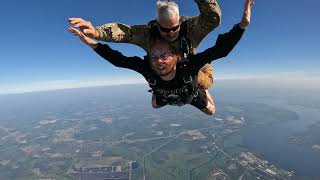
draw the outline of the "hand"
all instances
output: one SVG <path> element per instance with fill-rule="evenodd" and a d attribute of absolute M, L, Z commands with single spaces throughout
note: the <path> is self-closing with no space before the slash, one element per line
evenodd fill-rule
<path fill-rule="evenodd" d="M 87 36 L 91 38 L 95 38 L 95 39 L 99 38 L 99 33 L 96 29 L 91 23 L 91 22 L 85 20 L 81 18 L 70 18 L 68 19 L 69 23 L 70 23 L 74 25 L 74 28 L 79 28 L 80 30 L 81 31 Z"/>
<path fill-rule="evenodd" d="M 239 25 L 240 27 L 240 28 L 244 29 L 250 24 L 251 14 L 251 9 L 254 4 L 254 0 L 246 0 L 246 1 L 245 5 L 242 19 Z"/>
<path fill-rule="evenodd" d="M 88 45 L 92 48 L 95 49 L 98 45 L 97 41 L 96 41 L 93 39 L 85 35 L 84 33 L 73 27 L 69 27 L 68 30 L 75 35 L 79 37 L 79 39 Z"/>

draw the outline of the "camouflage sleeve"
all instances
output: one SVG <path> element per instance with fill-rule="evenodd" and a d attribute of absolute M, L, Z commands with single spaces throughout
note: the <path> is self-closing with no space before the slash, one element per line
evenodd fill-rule
<path fill-rule="evenodd" d="M 96 39 L 107 42 L 124 43 L 128 43 L 137 45 L 146 50 L 147 48 L 147 41 L 149 34 L 148 26 L 146 25 L 136 25 L 130 26 L 125 24 L 119 23 L 109 23 L 101 26 L 97 26 L 96 28 L 99 32 L 99 38 Z"/>
<path fill-rule="evenodd" d="M 188 30 L 189 36 L 193 45 L 193 47 L 197 48 L 202 40 L 204 39 L 207 34 L 208 34 L 220 24 L 221 16 L 221 11 L 218 2 L 215 0 L 195 0 L 198 6 L 200 11 L 200 15 L 195 17 L 191 18 L 188 23 Z"/>

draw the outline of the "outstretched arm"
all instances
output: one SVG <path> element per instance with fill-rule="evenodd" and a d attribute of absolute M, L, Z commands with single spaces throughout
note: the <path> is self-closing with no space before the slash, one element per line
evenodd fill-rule
<path fill-rule="evenodd" d="M 243 14 L 241 22 L 240 21 L 239 26 L 243 29 L 244 29 L 250 24 L 251 16 L 251 9 L 254 4 L 254 0 L 246 0 Z"/>
<path fill-rule="evenodd" d="M 103 58 L 115 66 L 124 68 L 131 69 L 140 73 L 144 72 L 145 65 L 144 60 L 143 60 L 138 57 L 127 57 L 122 54 L 119 52 L 110 48 L 107 44 L 101 44 L 99 43 L 95 40 L 85 35 L 84 33 L 77 29 L 69 26 L 68 30 L 75 35 L 79 37 L 81 41 L 82 41 L 93 49 L 98 54 Z"/>
<path fill-rule="evenodd" d="M 195 54 L 197 55 L 190 56 L 191 62 L 195 65 L 197 69 L 200 69 L 204 64 L 209 63 L 214 60 L 225 57 L 229 54 L 240 40 L 245 30 L 250 23 L 251 15 L 251 9 L 253 4 L 253 0 L 246 0 L 245 7 L 243 15 L 241 22 L 235 25 L 229 32 L 222 34 L 219 35 L 214 46 L 208 49 L 201 53 Z"/>
<path fill-rule="evenodd" d="M 109 42 L 124 43 L 128 43 L 137 45 L 146 50 L 147 48 L 147 42 L 146 42 L 149 36 L 149 28 L 146 24 L 144 25 L 135 25 L 131 26 L 126 24 L 120 23 L 110 23 L 95 27 L 99 33 L 99 35 L 98 39 L 104 41 Z"/>
<path fill-rule="evenodd" d="M 81 18 L 68 18 L 69 22 L 74 25 L 75 28 L 80 28 L 81 31 L 88 36 L 95 39 L 100 40 L 107 42 L 124 43 L 128 43 L 137 45 L 146 50 L 146 41 L 148 38 L 149 34 L 149 30 L 147 25 L 136 25 L 130 26 L 125 24 L 119 23 L 110 23 L 95 27 L 91 24 L 92 23 Z"/>

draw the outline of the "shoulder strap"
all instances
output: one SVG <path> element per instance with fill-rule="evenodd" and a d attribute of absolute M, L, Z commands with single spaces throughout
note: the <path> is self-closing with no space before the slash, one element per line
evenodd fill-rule
<path fill-rule="evenodd" d="M 184 58 L 188 58 L 186 57 L 191 53 L 193 53 L 193 47 L 189 36 L 188 29 L 188 21 L 184 20 L 184 21 L 182 20 L 180 27 L 179 38 L 178 38 L 180 41 L 180 49 L 183 54 Z M 185 18 L 189 19 L 186 17 L 185 17 Z"/>

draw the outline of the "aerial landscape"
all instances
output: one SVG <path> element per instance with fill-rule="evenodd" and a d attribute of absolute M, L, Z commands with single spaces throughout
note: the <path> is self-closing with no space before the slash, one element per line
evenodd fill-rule
<path fill-rule="evenodd" d="M 267 90 L 258 95 L 249 96 L 244 86 L 237 94 L 230 87 L 238 83 L 221 82 L 218 86 L 222 92 L 218 91 L 216 100 L 219 109 L 214 117 L 205 115 L 190 106 L 164 108 L 159 110 L 152 109 L 149 105 L 149 97 L 140 92 L 148 89 L 142 85 L 125 85 L 131 88 L 131 92 L 124 97 L 125 89 L 121 86 L 75 89 L 21 94 L 0 96 L 1 102 L 0 176 L 6 179 L 144 179 L 258 179 L 318 179 L 318 166 L 302 167 L 294 164 L 301 158 L 306 159 L 308 166 L 317 161 L 320 157 L 319 141 L 318 136 L 319 122 L 306 125 L 305 130 L 309 132 L 299 131 L 290 132 L 287 128 L 303 120 L 298 113 L 289 108 L 270 103 L 274 97 L 269 96 Z M 295 155 L 298 151 L 301 157 L 296 157 L 296 161 L 290 158 Z M 236 101 L 231 101 L 235 96 L 242 96 Z M 291 152 L 285 148 L 292 148 Z M 312 155 L 313 160 L 308 162 Z M 307 165 L 301 162 L 301 166 Z M 273 138 L 277 135 L 278 140 Z"/>
<path fill-rule="evenodd" d="M 0 60 L 0 180 L 320 180 L 320 85 L 319 60 L 320 24 L 319 1 L 242 0 L 238 1 L 216 0 L 161 0 L 153 1 L 139 0 L 107 1 L 95 0 L 89 1 L 11 0 L 2 2 L 0 7 L 1 27 Z"/>

